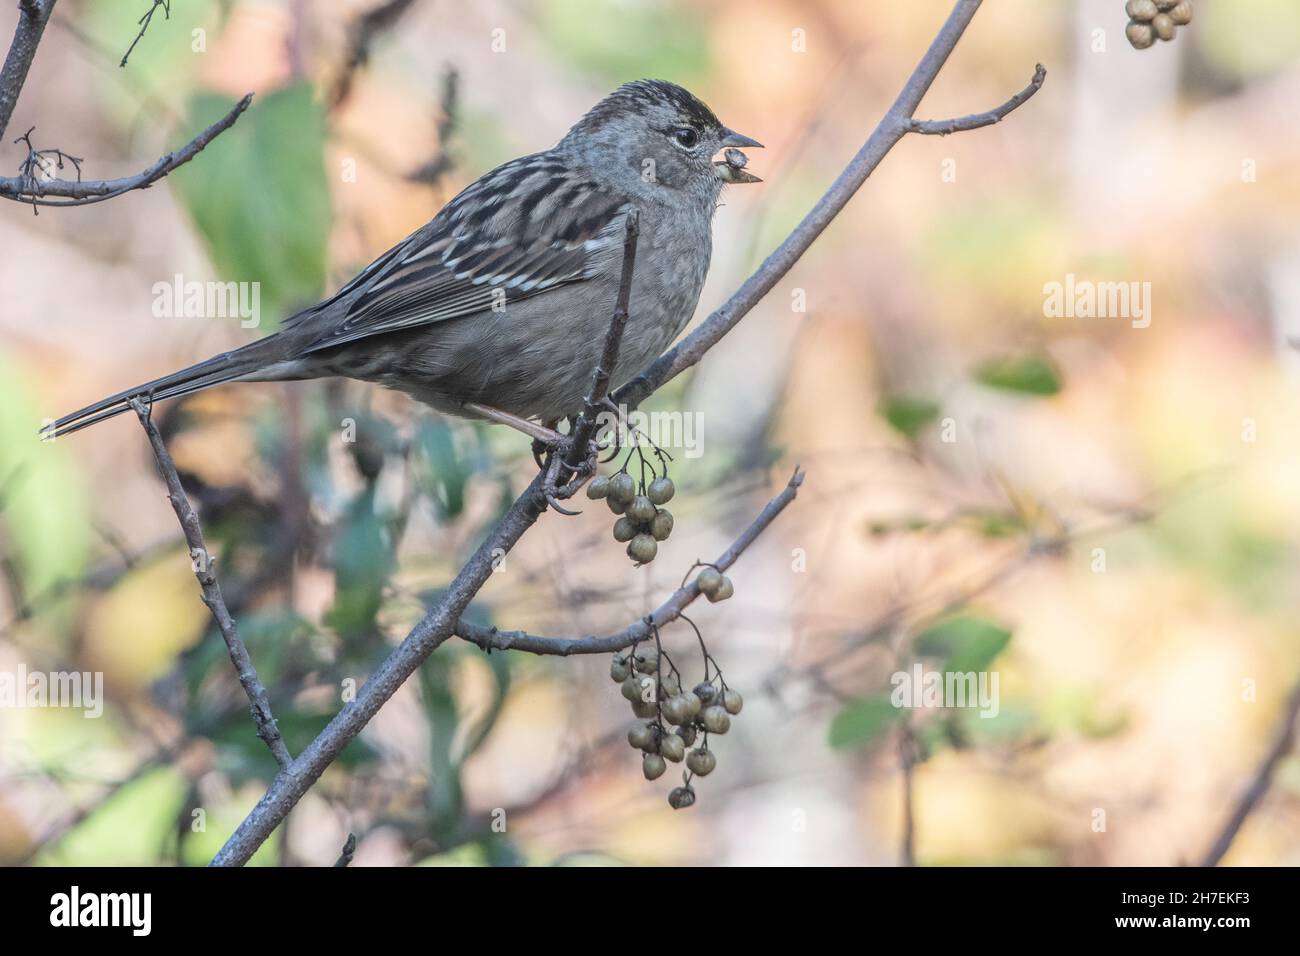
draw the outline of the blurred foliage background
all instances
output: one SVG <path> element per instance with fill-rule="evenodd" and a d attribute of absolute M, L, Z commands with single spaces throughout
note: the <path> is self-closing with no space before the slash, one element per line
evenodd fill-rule
<path fill-rule="evenodd" d="M 326 865 L 355 831 L 357 864 L 670 863 L 1172 864 L 1199 860 L 1272 741 L 1300 667 L 1300 361 L 1290 343 L 1300 335 L 1300 9 L 1274 0 L 1195 0 L 1197 20 L 1172 43 L 1137 53 L 1124 42 L 1123 0 L 988 2 L 922 107 L 926 118 L 982 111 L 1024 86 L 1038 60 L 1050 70 L 1041 95 L 992 130 L 904 140 L 799 265 L 693 375 L 656 395 L 652 407 L 702 414 L 704 455 L 675 461 L 677 531 L 651 566 L 631 569 L 598 507 L 573 520 L 548 514 L 475 601 L 476 618 L 506 627 L 575 635 L 619 629 L 658 603 L 695 559 L 716 556 L 799 462 L 810 471 L 803 495 L 733 571 L 737 597 L 693 615 L 746 704 L 692 810 L 674 813 L 623 740 L 630 720 L 603 658 L 551 659 L 444 644 L 311 792 L 254 862 Z M 254 90 L 255 106 L 192 163 L 152 189 L 79 210 L 0 209 L 0 669 L 102 671 L 108 700 L 97 721 L 67 709 L 0 709 L 0 861 L 46 863 L 204 864 L 275 773 L 204 606 L 140 427 L 127 416 L 49 445 L 34 440 L 40 421 L 269 331 L 281 316 L 338 286 L 492 165 L 551 144 L 598 98 L 623 81 L 655 75 L 689 85 L 729 124 L 768 144 L 749 159 L 766 184 L 725 194 L 701 316 L 722 301 L 812 204 L 890 104 L 951 5 L 870 0 L 496 0 L 472 5 L 420 0 L 375 38 L 369 62 L 340 84 L 363 1 L 184 0 L 117 66 L 147 4 L 62 0 L 11 125 L 82 157 L 88 178 L 136 172 Z M 221 580 L 293 752 L 299 751 L 403 635 L 533 471 L 525 439 L 444 417 L 367 386 L 336 382 L 231 387 L 156 411 L 219 558 Z M 1000 712 L 897 710 L 888 704 L 891 674 L 917 663 L 998 673 Z M 1300 862 L 1300 760 L 1289 756 L 1225 862 Z M 154 316 L 154 287 L 175 278 L 260 283 L 262 323 Z M 1045 285 L 1078 280 L 1152 283 L 1151 321 L 1045 317 Z M 691 632 L 679 624 L 663 634 L 676 659 L 701 668 Z"/>

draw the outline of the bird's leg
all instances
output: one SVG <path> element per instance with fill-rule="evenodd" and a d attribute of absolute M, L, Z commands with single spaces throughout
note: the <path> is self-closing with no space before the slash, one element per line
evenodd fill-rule
<path fill-rule="evenodd" d="M 510 427 L 533 438 L 536 442 L 540 442 L 547 448 L 564 448 L 567 444 L 567 438 L 551 427 L 547 427 L 493 407 L 471 402 L 464 402 L 462 407 L 473 414 Z"/>
<path fill-rule="evenodd" d="M 556 445 L 540 438 L 534 438 L 532 445 L 532 452 L 535 462 L 539 469 L 546 467 L 545 457 L 548 451 L 555 449 Z M 558 434 L 557 427 L 560 421 L 556 419 L 550 421 L 544 422 L 544 427 L 548 428 Z"/>

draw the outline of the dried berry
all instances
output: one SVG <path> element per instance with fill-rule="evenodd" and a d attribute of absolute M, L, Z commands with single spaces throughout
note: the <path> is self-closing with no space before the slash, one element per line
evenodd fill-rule
<path fill-rule="evenodd" d="M 652 718 L 658 716 L 658 704 L 654 701 L 645 701 L 639 700 L 632 703 L 632 710 L 634 715 L 639 718 L 646 719 Z"/>
<path fill-rule="evenodd" d="M 680 681 L 676 673 L 670 672 L 660 674 L 661 698 L 669 698 L 680 694 Z"/>
<path fill-rule="evenodd" d="M 610 664 L 610 673 L 611 679 L 618 683 L 625 681 L 631 672 L 631 668 L 628 657 L 620 653 L 614 655 Z"/>
<path fill-rule="evenodd" d="M 723 735 L 730 729 L 730 717 L 723 707 L 714 705 L 705 708 L 700 715 L 700 719 L 708 733 Z"/>
<path fill-rule="evenodd" d="M 1173 40 L 1176 34 L 1177 30 L 1176 24 L 1170 15 L 1165 13 L 1159 13 L 1151 22 L 1151 26 L 1154 30 L 1157 36 L 1163 41 L 1169 41 Z"/>
<path fill-rule="evenodd" d="M 672 789 L 667 800 L 673 809 L 683 809 L 692 806 L 695 802 L 695 792 L 690 786 L 685 786 Z"/>
<path fill-rule="evenodd" d="M 650 532 L 655 541 L 662 541 L 667 539 L 673 530 L 674 522 L 672 514 L 665 509 L 660 509 L 654 516 L 650 523 Z"/>
<path fill-rule="evenodd" d="M 657 543 L 651 535 L 642 533 L 635 536 L 628 546 L 627 555 L 639 564 L 646 564 L 653 560 L 657 553 Z"/>
<path fill-rule="evenodd" d="M 706 706 L 712 703 L 717 694 L 717 689 L 713 684 L 706 682 L 702 682 L 694 688 L 692 693 L 702 704 Z"/>
<path fill-rule="evenodd" d="M 638 533 L 638 524 L 626 515 L 618 518 L 613 527 L 613 536 L 615 540 L 621 543 L 625 543 L 631 541 Z"/>
<path fill-rule="evenodd" d="M 643 699 L 642 678 L 632 673 L 622 681 L 621 690 L 622 696 L 630 702 L 637 702 Z"/>
<path fill-rule="evenodd" d="M 630 728 L 627 735 L 629 744 L 634 748 L 641 750 L 649 750 L 653 745 L 655 737 L 652 725 L 647 723 L 637 723 Z"/>
<path fill-rule="evenodd" d="M 686 746 L 692 746 L 697 738 L 697 732 L 694 724 L 685 724 L 674 729 L 676 733 L 681 738 Z"/>
<path fill-rule="evenodd" d="M 657 754 L 648 753 L 643 756 L 643 765 L 642 763 L 643 774 L 647 780 L 655 780 L 665 772 L 667 765 L 663 757 Z"/>
<path fill-rule="evenodd" d="M 712 603 L 716 603 L 730 598 L 734 593 L 734 587 L 729 577 L 722 575 L 721 581 L 716 590 L 711 593 L 706 593 L 707 599 Z"/>
<path fill-rule="evenodd" d="M 722 575 L 718 570 L 712 567 L 705 567 L 698 575 L 696 581 L 699 590 L 707 596 L 712 596 L 720 586 L 722 581 Z"/>
<path fill-rule="evenodd" d="M 627 515 L 638 522 L 645 523 L 651 521 L 655 515 L 655 507 L 646 495 L 636 495 L 626 509 Z"/>
<path fill-rule="evenodd" d="M 615 498 L 611 495 L 605 499 L 607 506 L 611 512 L 616 515 L 621 515 L 625 512 L 626 504 Z"/>
<path fill-rule="evenodd" d="M 686 765 L 693 774 L 703 777 L 711 773 L 716 766 L 716 759 L 712 752 L 705 747 L 701 747 L 690 752 L 686 758 Z"/>
<path fill-rule="evenodd" d="M 660 476 L 651 482 L 647 490 L 647 496 L 654 505 L 662 505 L 671 500 L 675 493 L 674 483 L 666 476 Z"/>
<path fill-rule="evenodd" d="M 691 720 L 694 716 L 691 712 L 691 704 L 685 695 L 676 695 L 664 701 L 662 709 L 665 719 L 674 724 L 683 724 Z"/>
<path fill-rule="evenodd" d="M 1128 0 L 1125 9 L 1129 17 L 1134 20 L 1147 22 L 1154 18 L 1160 10 L 1155 0 Z"/>
<path fill-rule="evenodd" d="M 608 495 L 610 482 L 608 478 L 604 476 L 597 476 L 587 485 L 586 492 L 588 498 L 594 500 L 605 499 Z"/>
<path fill-rule="evenodd" d="M 626 472 L 620 472 L 609 478 L 608 494 L 609 498 L 615 500 L 624 505 L 630 503 L 636 495 L 636 484 L 632 477 Z"/>
<path fill-rule="evenodd" d="M 1175 24 L 1180 25 L 1185 25 L 1190 23 L 1193 18 L 1193 11 L 1190 0 L 1181 0 L 1167 10 L 1168 14 Z"/>
<path fill-rule="evenodd" d="M 666 760 L 674 762 L 681 762 L 685 755 L 686 747 L 682 738 L 675 734 L 667 734 L 659 740 L 659 752 Z"/>
<path fill-rule="evenodd" d="M 731 715 L 736 715 L 740 713 L 743 707 L 743 699 L 741 694 L 735 690 L 728 689 L 723 693 L 722 700 L 722 705 L 727 712 Z"/>
<path fill-rule="evenodd" d="M 659 663 L 659 652 L 653 645 L 637 649 L 632 657 L 635 670 L 643 674 L 650 674 L 657 671 Z"/>
<path fill-rule="evenodd" d="M 1155 41 L 1155 32 L 1150 23 L 1135 21 L 1130 21 L 1126 27 L 1126 35 L 1131 45 L 1136 49 L 1145 49 L 1153 45 Z"/>

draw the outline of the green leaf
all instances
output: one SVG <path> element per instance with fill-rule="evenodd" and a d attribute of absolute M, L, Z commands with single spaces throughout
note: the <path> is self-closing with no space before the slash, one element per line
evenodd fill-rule
<path fill-rule="evenodd" d="M 835 748 L 844 748 L 852 746 L 869 746 L 878 743 L 880 739 L 901 717 L 901 710 L 894 706 L 887 695 L 881 694 L 862 698 L 848 704 L 839 711 L 832 721 L 829 733 L 829 744 Z"/>
<path fill-rule="evenodd" d="M 924 397 L 901 395 L 889 396 L 882 402 L 881 413 L 889 424 L 901 434 L 910 439 L 914 438 L 937 417 L 941 409 L 940 403 Z"/>
<path fill-rule="evenodd" d="M 439 417 L 426 416 L 418 428 L 419 445 L 423 466 L 420 470 L 420 479 L 431 495 L 442 518 L 457 518 L 463 510 L 467 483 L 474 471 L 473 462 L 458 453 L 451 426 Z"/>
<path fill-rule="evenodd" d="M 975 374 L 976 380 L 990 387 L 1029 395 L 1046 396 L 1057 394 L 1062 386 L 1059 374 L 1051 360 L 1046 355 L 1030 355 L 1001 357 L 990 360 L 979 367 Z"/>
<path fill-rule="evenodd" d="M 985 670 L 1005 647 L 1012 637 L 1011 632 L 987 620 L 972 615 L 959 615 L 936 624 L 916 636 L 914 643 L 915 652 L 924 656 L 943 657 L 942 669 L 946 672 L 977 672 Z"/>
<path fill-rule="evenodd" d="M 335 572 L 336 594 L 335 603 L 326 616 L 326 622 L 345 638 L 371 633 L 382 604 L 383 590 L 395 565 L 389 522 L 375 510 L 375 490 L 373 484 L 365 487 L 351 503 L 341 522 L 332 550 L 332 561 Z"/>
<path fill-rule="evenodd" d="M 261 314 L 272 325 L 281 309 L 317 301 L 325 284 L 327 243 L 332 216 L 329 185 L 324 167 L 325 115 L 309 84 L 301 83 L 272 93 L 259 100 L 194 161 L 169 177 L 203 237 L 218 273 L 227 281 L 258 283 Z M 192 97 L 183 134 L 186 141 L 228 112 L 234 102 L 209 93 Z"/>

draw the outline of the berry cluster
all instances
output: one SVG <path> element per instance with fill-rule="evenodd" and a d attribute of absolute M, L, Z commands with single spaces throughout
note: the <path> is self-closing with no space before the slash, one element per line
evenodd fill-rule
<path fill-rule="evenodd" d="M 721 671 L 705 649 L 705 679 L 689 691 L 683 691 L 680 672 L 662 648 L 656 628 L 653 646 L 643 642 L 615 654 L 610 664 L 610 677 L 621 685 L 621 693 L 631 704 L 633 712 L 641 720 L 628 731 L 628 742 L 635 749 L 642 751 L 642 772 L 647 780 L 655 780 L 666 772 L 668 763 L 685 763 L 683 785 L 670 791 L 668 802 L 676 810 L 694 805 L 696 797 L 692 782 L 693 777 L 705 777 L 715 769 L 718 760 L 708 746 L 710 734 L 723 735 L 730 729 L 732 717 L 739 714 L 743 706 L 743 697 L 725 683 Z"/>
<path fill-rule="evenodd" d="M 1131 45 L 1137 49 L 1145 49 L 1153 45 L 1157 37 L 1165 42 L 1173 40 L 1177 31 L 1177 27 L 1191 22 L 1193 15 L 1191 0 L 1128 0 L 1125 8 L 1130 20 L 1126 27 L 1126 35 Z"/>
<path fill-rule="evenodd" d="M 649 563 L 657 556 L 659 542 L 666 540 L 672 532 L 674 523 L 673 515 L 663 506 L 675 495 L 675 485 L 667 473 L 666 454 L 656 449 L 662 471 L 657 471 L 636 447 L 632 451 L 640 457 L 640 478 L 635 480 L 627 469 L 633 453 L 628 455 L 621 469 L 612 476 L 597 476 L 587 485 L 587 497 L 594 500 L 605 500 L 611 512 L 619 516 L 613 527 L 613 536 L 616 541 L 627 544 L 627 555 L 639 565 Z"/>

